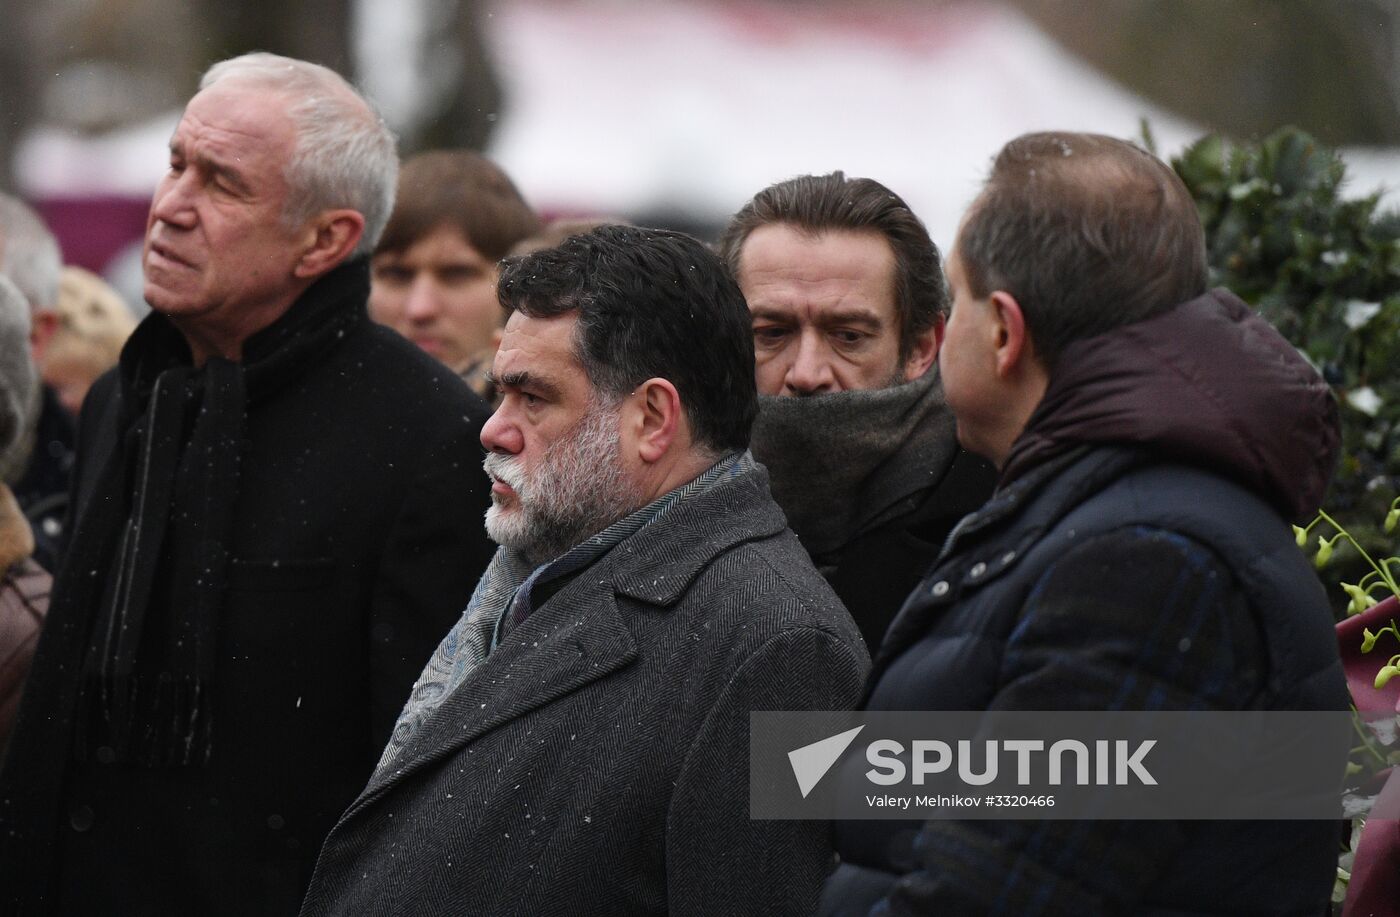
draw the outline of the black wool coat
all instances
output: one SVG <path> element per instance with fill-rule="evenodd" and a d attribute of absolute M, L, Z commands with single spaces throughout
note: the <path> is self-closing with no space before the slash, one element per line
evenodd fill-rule
<path fill-rule="evenodd" d="M 508 633 L 502 644 L 450 695 L 392 767 L 376 775 L 326 840 L 302 915 L 609 915 L 808 915 L 831 861 L 829 824 L 817 821 L 756 821 L 749 819 L 749 711 L 757 710 L 849 709 L 858 699 L 869 662 L 854 623 L 811 564 L 768 493 L 766 472 L 756 470 L 690 497 L 599 559 Z"/>
<path fill-rule="evenodd" d="M 458 618 L 493 550 L 481 521 L 489 499 L 478 436 L 487 409 L 456 376 L 390 330 L 369 322 L 367 265 L 357 260 L 322 278 L 273 326 L 248 341 L 245 363 L 261 358 L 288 321 L 312 336 L 334 316 L 333 338 L 247 407 L 213 673 L 212 742 L 208 763 L 159 767 L 103 762 L 102 750 L 81 760 L 73 749 L 77 680 L 93 611 L 63 600 L 76 579 L 107 569 L 109 558 L 68 558 L 37 654 L 0 788 L 0 913 L 295 914 L 323 837 L 368 778 L 413 682 L 445 630 Z M 97 383 L 85 406 L 74 501 L 80 530 L 96 506 L 119 495 L 96 491 L 103 464 L 124 436 L 119 419 L 131 415 L 114 373 Z"/>

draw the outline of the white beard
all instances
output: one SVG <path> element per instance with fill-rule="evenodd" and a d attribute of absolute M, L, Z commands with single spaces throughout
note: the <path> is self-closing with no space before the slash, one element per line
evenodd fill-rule
<path fill-rule="evenodd" d="M 506 506 L 494 492 L 485 520 L 487 534 L 499 544 L 520 551 L 530 561 L 538 565 L 558 557 L 637 508 L 636 488 L 625 476 L 618 438 L 619 413 L 615 408 L 592 406 L 571 430 L 545 450 L 534 471 L 524 472 L 515 456 L 490 453 L 482 465 L 489 474 L 509 485 L 515 494 Z"/>

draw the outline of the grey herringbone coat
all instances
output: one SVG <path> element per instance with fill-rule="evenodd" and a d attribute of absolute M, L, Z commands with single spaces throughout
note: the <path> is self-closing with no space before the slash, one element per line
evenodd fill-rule
<path fill-rule="evenodd" d="M 748 811 L 749 711 L 850 708 L 858 701 L 869 661 L 853 622 L 809 561 L 768 492 L 766 473 L 759 469 L 704 491 L 612 550 L 524 620 L 441 707 L 390 772 L 377 774 L 336 826 L 324 845 L 302 914 L 505 915 L 809 915 L 831 860 L 829 825 L 819 822 L 752 821 Z"/>

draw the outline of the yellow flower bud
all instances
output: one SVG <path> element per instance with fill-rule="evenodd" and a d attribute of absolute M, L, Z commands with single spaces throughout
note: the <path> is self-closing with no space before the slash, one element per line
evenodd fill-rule
<path fill-rule="evenodd" d="M 1357 585 L 1342 583 L 1341 587 L 1350 597 L 1349 614 L 1359 614 L 1376 603 L 1371 596 Z"/>
<path fill-rule="evenodd" d="M 1295 540 L 1299 548 L 1305 548 L 1307 543 L 1308 530 L 1293 524 L 1292 529 L 1295 535 Z"/>
<path fill-rule="evenodd" d="M 1383 526 L 1384 532 L 1388 534 L 1394 532 L 1400 520 L 1400 507 L 1391 509 L 1385 518 Z"/>
<path fill-rule="evenodd" d="M 1319 536 L 1318 538 L 1319 546 L 1314 559 L 1315 567 L 1319 569 L 1323 568 L 1327 564 L 1331 557 L 1333 552 L 1333 546 L 1331 541 Z"/>
<path fill-rule="evenodd" d="M 1374 681 L 1374 686 L 1377 690 L 1383 688 L 1398 671 L 1395 666 L 1387 665 L 1379 670 Z"/>
<path fill-rule="evenodd" d="M 1378 637 L 1378 634 L 1373 633 L 1367 628 L 1363 630 L 1363 640 L 1361 646 L 1361 653 L 1369 653 L 1373 648 Z"/>

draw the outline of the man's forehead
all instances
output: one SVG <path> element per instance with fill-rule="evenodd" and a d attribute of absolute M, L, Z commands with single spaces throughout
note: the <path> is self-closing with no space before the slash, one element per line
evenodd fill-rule
<path fill-rule="evenodd" d="M 788 223 L 778 222 L 763 225 L 754 229 L 745 240 L 740 250 L 740 271 L 781 269 L 793 275 L 818 280 L 855 273 L 874 262 L 881 268 L 895 264 L 894 252 L 889 240 L 876 228 L 849 229 L 836 228 L 811 231 Z"/>
<path fill-rule="evenodd" d="M 200 91 L 190 100 L 170 141 L 171 150 L 188 153 L 191 144 L 212 155 L 226 155 L 237 152 L 266 153 L 292 138 L 294 131 L 284 95 L 276 91 L 248 85 L 226 84 L 221 82 Z"/>
<path fill-rule="evenodd" d="M 449 222 L 441 222 L 411 241 L 403 248 L 381 250 L 375 254 L 374 260 L 388 262 L 421 262 L 425 264 L 458 264 L 485 268 L 494 267 L 495 263 L 476 249 L 461 230 Z"/>
<path fill-rule="evenodd" d="M 524 372 L 559 374 L 573 369 L 582 370 L 574 354 L 574 330 L 577 324 L 577 312 L 549 318 L 536 318 L 517 311 L 507 321 L 493 367 L 493 374 L 499 378 L 507 373 Z"/>
<path fill-rule="evenodd" d="M 739 283 L 754 316 L 818 322 L 860 321 L 882 325 L 895 319 L 894 259 L 882 237 L 840 231 L 855 238 L 805 238 L 784 234 L 771 234 L 746 243 Z"/>

